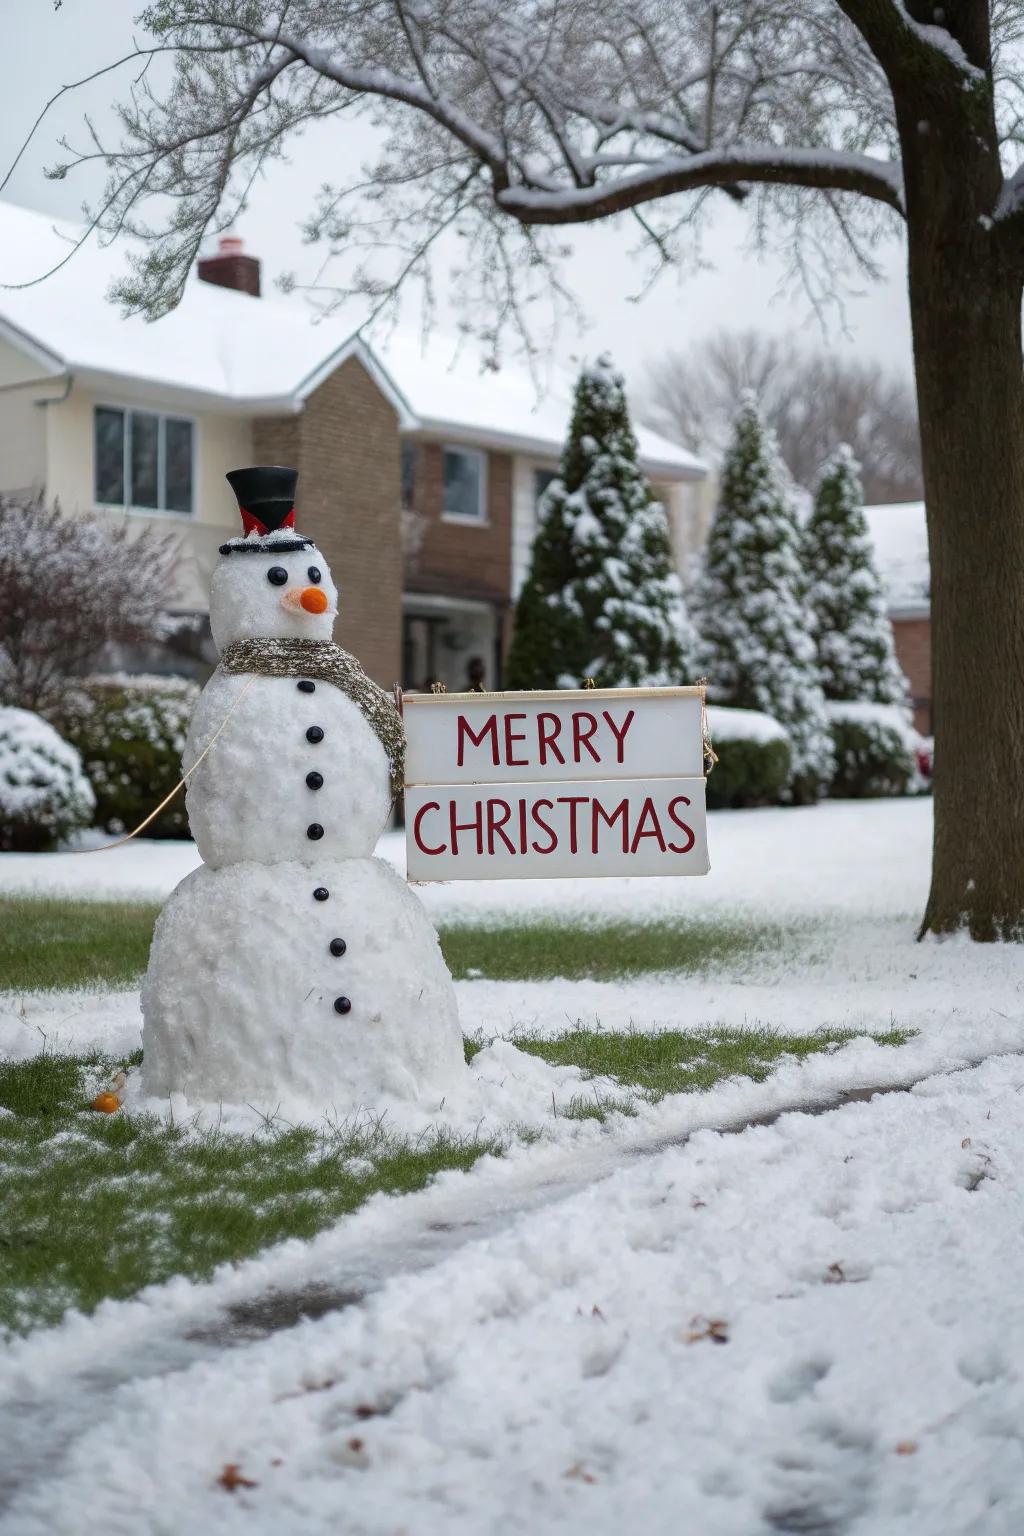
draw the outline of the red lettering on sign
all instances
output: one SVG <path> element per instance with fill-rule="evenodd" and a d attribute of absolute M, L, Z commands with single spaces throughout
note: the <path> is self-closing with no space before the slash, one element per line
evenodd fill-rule
<path fill-rule="evenodd" d="M 557 846 L 557 836 L 554 830 L 539 813 L 542 806 L 550 811 L 554 809 L 554 803 L 548 798 L 537 799 L 532 808 L 532 819 L 542 830 L 547 833 L 550 841 L 548 847 L 541 847 L 536 840 L 532 841 L 531 846 L 534 852 L 541 855 L 546 855 L 554 852 Z"/>
<path fill-rule="evenodd" d="M 681 847 L 673 843 L 668 844 L 669 850 L 680 854 L 688 853 L 693 847 L 695 842 L 695 835 L 691 827 L 678 817 L 674 808 L 680 804 L 689 806 L 691 802 L 687 796 L 676 796 L 668 805 L 668 815 L 678 828 L 686 834 L 688 840 L 685 845 Z"/>
<path fill-rule="evenodd" d="M 440 810 L 439 802 L 427 802 L 417 811 L 413 824 L 413 834 L 416 845 L 424 853 L 430 855 L 438 855 L 447 851 L 445 843 L 435 847 L 428 846 L 423 840 L 421 833 L 421 827 L 422 819 L 429 810 Z"/>
<path fill-rule="evenodd" d="M 499 836 L 510 853 L 516 854 L 515 845 L 502 829 L 511 819 L 512 807 L 503 799 L 488 799 L 486 803 L 487 811 L 487 842 L 488 854 L 493 856 L 495 849 L 495 835 Z"/>
<path fill-rule="evenodd" d="M 525 713 L 508 713 L 504 717 L 505 761 L 508 766 L 529 766 L 529 759 L 518 759 L 513 756 L 513 743 L 518 743 L 526 740 L 525 732 L 512 732 L 512 722 L 527 719 Z"/>
<path fill-rule="evenodd" d="M 635 710 L 630 709 L 624 720 L 620 732 L 613 717 L 608 710 L 602 711 L 603 716 L 616 739 L 617 749 L 616 760 L 619 765 L 623 764 L 625 738 L 635 716 Z"/>
<path fill-rule="evenodd" d="M 488 718 L 478 734 L 474 733 L 467 719 L 460 714 L 457 721 L 457 766 L 462 767 L 465 761 L 465 742 L 467 738 L 474 747 L 479 747 L 483 744 L 485 737 L 490 736 L 493 767 L 500 763 L 496 716 L 492 714 Z"/>
<path fill-rule="evenodd" d="M 476 852 L 479 857 L 483 851 L 483 807 L 479 800 L 475 802 L 475 820 L 460 825 L 456 820 L 458 812 L 456 803 L 453 799 L 450 803 L 450 826 L 451 848 L 452 854 L 457 856 L 459 852 L 458 833 L 471 831 L 476 833 Z"/>
<path fill-rule="evenodd" d="M 648 796 L 644 802 L 630 848 L 630 853 L 635 854 L 642 837 L 656 837 L 661 852 L 666 852 L 666 845 L 652 798 Z M 644 827 L 649 817 L 653 824 L 649 830 Z"/>
<path fill-rule="evenodd" d="M 581 796 L 557 796 L 557 803 L 569 805 L 570 835 L 570 852 L 574 854 L 578 852 L 577 811 L 577 807 L 588 802 L 591 797 L 587 795 Z M 596 729 L 596 720 L 594 724 Z"/>
<path fill-rule="evenodd" d="M 595 798 L 592 803 L 592 833 L 591 852 L 596 855 L 599 850 L 599 820 L 603 820 L 608 828 L 612 828 L 621 817 L 622 853 L 628 853 L 628 819 L 629 801 L 625 798 L 619 802 L 611 812 L 606 812 L 600 801 Z"/>
<path fill-rule="evenodd" d="M 527 851 L 527 805 L 526 800 L 521 798 L 518 803 L 519 837 L 519 852 L 525 855 Z"/>
<path fill-rule="evenodd" d="M 578 764 L 581 760 L 581 747 L 586 746 L 594 762 L 600 762 L 600 756 L 592 744 L 592 739 L 598 728 L 598 722 L 595 716 L 587 712 L 574 712 L 572 719 L 573 723 L 573 745 L 574 761 Z M 584 730 L 582 724 L 585 721 L 589 723 L 589 730 Z"/>
<path fill-rule="evenodd" d="M 562 723 L 560 717 L 550 712 L 541 712 L 537 718 L 539 745 L 539 758 L 541 766 L 546 766 L 548 749 L 560 765 L 565 765 L 565 758 L 561 750 L 557 745 L 557 738 L 560 733 Z M 551 730 L 546 729 L 545 722 L 550 722 Z"/>

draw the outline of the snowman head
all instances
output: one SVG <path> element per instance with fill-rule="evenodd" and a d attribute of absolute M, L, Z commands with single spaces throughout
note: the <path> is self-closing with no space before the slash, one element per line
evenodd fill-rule
<path fill-rule="evenodd" d="M 213 639 L 221 652 L 233 642 L 257 638 L 330 640 L 337 611 L 337 590 L 323 557 L 312 541 L 294 532 L 294 494 L 297 472 L 278 466 L 263 466 L 231 472 L 227 477 L 237 495 L 245 534 L 219 547 L 222 557 L 214 572 L 211 586 L 210 615 Z"/>

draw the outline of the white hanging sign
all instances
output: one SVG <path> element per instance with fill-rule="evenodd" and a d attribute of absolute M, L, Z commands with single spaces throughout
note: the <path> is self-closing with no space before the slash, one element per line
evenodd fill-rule
<path fill-rule="evenodd" d="M 692 688 L 404 695 L 403 710 L 407 742 L 405 805 L 409 880 L 417 881 L 707 873 L 702 689 Z"/>

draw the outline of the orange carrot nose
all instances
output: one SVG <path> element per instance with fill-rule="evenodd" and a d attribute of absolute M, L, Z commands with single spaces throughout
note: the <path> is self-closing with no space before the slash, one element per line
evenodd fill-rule
<path fill-rule="evenodd" d="M 301 592 L 300 603 L 304 610 L 313 614 L 319 614 L 325 612 L 329 606 L 327 597 L 323 590 L 317 587 L 308 587 Z"/>

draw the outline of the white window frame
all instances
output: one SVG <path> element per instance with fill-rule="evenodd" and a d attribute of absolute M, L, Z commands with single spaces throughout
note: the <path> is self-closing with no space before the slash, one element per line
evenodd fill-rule
<path fill-rule="evenodd" d="M 442 521 L 476 527 L 488 527 L 487 472 L 487 453 L 483 450 L 456 443 L 444 443 L 442 447 L 442 497 L 444 497 L 444 454 L 455 453 L 476 458 L 480 465 L 479 484 L 478 511 L 477 515 L 469 515 L 442 508 Z"/>
<path fill-rule="evenodd" d="M 154 409 L 145 405 L 109 400 L 95 400 L 93 406 L 91 450 L 92 454 L 92 479 L 94 504 L 99 507 L 120 510 L 137 515 L 179 520 L 195 518 L 199 451 L 198 420 L 189 413 Z M 165 497 L 165 424 L 168 420 L 190 424 L 192 447 L 190 505 L 188 511 L 137 505 L 126 496 L 121 502 L 101 501 L 97 493 L 96 413 L 101 410 L 120 412 L 125 419 L 123 446 L 122 478 L 126 493 L 130 490 L 131 444 L 131 418 L 134 413 L 156 417 L 158 422 L 157 463 L 158 494 L 162 502 Z"/>

